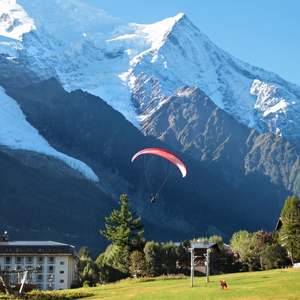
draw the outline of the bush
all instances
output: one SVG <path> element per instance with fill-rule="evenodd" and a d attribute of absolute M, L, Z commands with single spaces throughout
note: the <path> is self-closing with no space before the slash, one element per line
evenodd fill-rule
<path fill-rule="evenodd" d="M 2 294 L 0 291 L 0 300 L 12 300 L 17 299 L 13 296 L 9 296 L 11 295 Z"/>
<path fill-rule="evenodd" d="M 262 254 L 264 250 L 274 243 L 274 238 L 272 233 L 264 231 L 259 231 L 251 233 L 244 231 L 241 231 L 234 233 L 231 239 L 230 243 L 233 250 L 238 253 L 240 258 L 240 262 L 245 266 L 246 270 L 253 271 L 262 270 L 263 268 Z"/>
<path fill-rule="evenodd" d="M 97 267 L 93 260 L 89 251 L 87 247 L 82 247 L 79 252 L 78 270 L 79 276 L 79 285 L 84 286 L 95 286 L 98 281 L 97 271 Z"/>
<path fill-rule="evenodd" d="M 119 268 L 120 263 L 119 265 L 118 258 L 116 262 L 114 259 L 115 255 L 109 253 L 111 250 L 112 246 L 109 246 L 105 252 L 98 256 L 97 261 L 96 259 L 96 264 L 98 268 L 98 274 L 99 282 L 101 283 L 105 283 L 114 282 L 125 278 L 128 276 L 128 272 L 122 272 Z M 113 249 L 112 252 L 114 252 Z"/>
<path fill-rule="evenodd" d="M 153 241 L 150 241 L 145 244 L 144 250 L 145 258 L 147 266 L 147 276 L 158 276 L 162 274 L 163 273 L 162 268 L 162 253 L 160 244 Z"/>
<path fill-rule="evenodd" d="M 88 297 L 90 297 L 94 295 L 93 293 L 76 290 L 53 291 L 39 291 L 35 290 L 30 292 L 26 294 L 25 299 L 36 300 L 65 300 L 78 299 Z"/>
<path fill-rule="evenodd" d="M 238 257 L 229 249 L 225 249 L 224 246 L 220 251 L 216 251 L 211 254 L 210 259 L 210 273 L 212 274 L 216 274 L 233 273 L 243 271 L 246 269 L 246 266 L 240 262 Z"/>
<path fill-rule="evenodd" d="M 163 243 L 157 243 L 153 241 L 148 241 L 144 247 L 145 261 L 146 259 L 147 270 L 146 275 L 151 277 L 152 276 L 157 276 L 171 274 L 184 273 L 188 273 L 189 266 L 190 262 L 190 256 L 185 246 L 184 245 L 176 246 L 173 242 Z"/>
<path fill-rule="evenodd" d="M 108 247 L 104 254 L 104 260 L 107 265 L 127 275 L 129 275 L 130 254 L 129 250 L 127 246 L 122 246 L 113 244 L 109 246 Z"/>
<path fill-rule="evenodd" d="M 130 272 L 132 276 L 137 277 L 142 277 L 146 275 L 147 271 L 147 267 L 144 253 L 139 251 L 133 251 L 130 256 Z"/>
<path fill-rule="evenodd" d="M 262 252 L 261 255 L 263 268 L 267 270 L 270 269 L 285 267 L 286 266 L 290 263 L 287 252 L 283 247 L 277 244 L 267 246 Z"/>
<path fill-rule="evenodd" d="M 177 250 L 177 246 L 175 246 L 175 244 L 171 242 L 167 243 L 165 243 L 161 245 L 162 260 L 163 274 L 167 275 L 168 274 L 173 274 L 177 273 L 177 271 L 176 264 L 178 259 Z"/>

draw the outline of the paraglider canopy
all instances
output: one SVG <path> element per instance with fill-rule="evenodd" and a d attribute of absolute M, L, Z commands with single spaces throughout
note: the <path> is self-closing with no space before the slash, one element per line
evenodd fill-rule
<path fill-rule="evenodd" d="M 136 159 L 142 155 L 148 154 L 153 155 L 159 156 L 167 160 L 176 166 L 177 166 L 180 171 L 182 175 L 182 177 L 186 177 L 187 173 L 187 169 L 185 165 L 182 161 L 181 159 L 180 159 L 174 154 L 168 150 L 161 148 L 146 148 L 144 149 L 143 149 L 138 152 L 132 157 L 131 162 L 135 161 Z"/>

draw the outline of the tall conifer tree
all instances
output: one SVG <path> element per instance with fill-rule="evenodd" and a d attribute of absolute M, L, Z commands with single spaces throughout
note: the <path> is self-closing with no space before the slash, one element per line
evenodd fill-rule
<path fill-rule="evenodd" d="M 130 208 L 127 195 L 121 194 L 119 202 L 119 207 L 113 211 L 109 216 L 105 218 L 106 221 L 104 230 L 101 230 L 101 234 L 109 241 L 116 245 L 121 246 L 127 246 L 130 251 L 137 250 L 142 250 L 144 243 L 144 233 L 143 226 L 141 222 L 141 218 L 136 216 L 135 212 L 133 212 Z"/>
<path fill-rule="evenodd" d="M 293 263 L 300 260 L 300 200 L 297 196 L 292 196 L 287 198 L 287 199 L 282 210 L 281 215 L 282 226 L 279 233 L 279 238 L 281 243 L 287 250 L 290 258 Z"/>

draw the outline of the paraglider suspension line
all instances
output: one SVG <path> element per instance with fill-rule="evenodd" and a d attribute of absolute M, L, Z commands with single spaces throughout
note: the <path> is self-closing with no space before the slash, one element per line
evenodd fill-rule
<path fill-rule="evenodd" d="M 146 158 L 144 156 L 143 160 L 144 164 L 144 175 L 147 187 L 148 193 L 149 193 L 151 189 L 149 179 L 148 181 L 147 168 L 148 166 L 146 162 Z"/>
<path fill-rule="evenodd" d="M 158 196 L 163 189 L 168 180 L 169 177 L 171 172 L 169 171 L 160 187 L 159 188 L 155 195 L 155 197 L 159 197 Z"/>
<path fill-rule="evenodd" d="M 170 168 L 169 164 L 165 164 L 164 169 L 165 177 L 162 183 L 159 187 L 155 194 L 153 192 L 152 194 L 153 188 L 152 186 L 151 188 L 151 184 L 148 177 L 148 166 L 146 161 L 146 157 L 143 158 L 144 166 L 144 175 L 148 191 L 149 192 L 151 193 L 153 199 L 157 199 L 159 195 L 165 186 L 171 174 L 171 166 Z"/>

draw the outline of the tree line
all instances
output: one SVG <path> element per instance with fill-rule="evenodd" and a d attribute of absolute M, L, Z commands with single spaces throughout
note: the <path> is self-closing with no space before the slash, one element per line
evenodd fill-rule
<path fill-rule="evenodd" d="M 128 197 L 124 194 L 120 196 L 118 209 L 113 210 L 105 220 L 105 226 L 99 233 L 111 243 L 94 261 L 88 249 L 84 247 L 79 250 L 78 271 L 81 285 L 93 286 L 99 283 L 113 282 L 128 277 L 150 277 L 173 274 L 189 274 L 190 257 L 189 248 L 192 241 L 187 241 L 177 244 L 171 242 L 161 243 L 153 241 L 146 241 L 144 237 L 144 231 L 141 219 L 130 207 Z M 222 237 L 218 236 L 204 237 L 194 239 L 201 243 L 212 242 L 218 244 L 218 250 L 213 252 L 211 256 L 211 272 L 216 274 L 233 272 L 262 270 L 286 267 L 300 260 L 300 199 L 294 196 L 287 198 L 280 215 L 281 229 L 275 232 L 269 232 L 261 230 L 256 232 L 250 232 L 243 230 L 234 233 L 228 245 L 224 244 Z M 204 257 L 199 257 L 198 263 L 204 265 Z"/>

